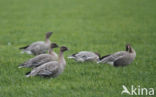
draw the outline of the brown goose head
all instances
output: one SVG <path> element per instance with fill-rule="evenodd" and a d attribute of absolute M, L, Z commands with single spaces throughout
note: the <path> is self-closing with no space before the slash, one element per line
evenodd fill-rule
<path fill-rule="evenodd" d="M 55 48 L 60 47 L 55 43 L 51 43 L 50 47 L 53 48 Z"/>
<path fill-rule="evenodd" d="M 132 48 L 130 44 L 127 44 L 126 47 L 126 51 L 129 51 L 127 52 L 132 53 Z"/>
<path fill-rule="evenodd" d="M 47 32 L 46 35 L 46 39 L 49 39 L 53 32 Z"/>
<path fill-rule="evenodd" d="M 68 48 L 64 46 L 63 45 L 60 49 L 61 52 L 64 52 L 68 50 Z"/>

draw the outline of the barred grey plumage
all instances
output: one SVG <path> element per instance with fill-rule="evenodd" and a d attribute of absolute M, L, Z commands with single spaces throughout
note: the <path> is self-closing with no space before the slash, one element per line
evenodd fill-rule
<path fill-rule="evenodd" d="M 19 65 L 19 68 L 26 67 L 33 67 L 31 68 L 37 67 L 45 63 L 52 61 L 57 61 L 58 60 L 58 56 L 53 50 L 53 48 L 55 48 L 59 46 L 55 43 L 51 43 L 51 45 L 49 49 L 49 54 L 41 54 L 35 57 L 30 59 L 22 64 Z"/>
<path fill-rule="evenodd" d="M 106 57 L 105 57 L 97 62 L 98 63 L 102 63 L 106 64 L 104 63 L 110 64 L 114 66 L 125 66 L 132 63 L 136 56 L 136 53 L 134 49 L 128 44 L 127 46 L 126 44 L 126 51 L 123 51 L 117 52 L 113 54 L 111 54 Z"/>
<path fill-rule="evenodd" d="M 89 51 L 81 51 L 75 54 L 70 55 L 72 56 L 68 56 L 68 58 L 75 59 L 75 60 L 80 62 L 89 61 L 98 61 L 100 56 L 99 55 L 99 54 Z"/>
<path fill-rule="evenodd" d="M 65 48 L 67 47 L 62 46 L 60 49 L 60 52 L 58 61 L 52 61 L 44 64 L 38 67 L 33 69 L 31 72 L 26 75 L 26 77 L 35 76 L 50 77 L 56 77 L 62 73 L 63 72 L 66 65 L 66 62 L 63 56 L 63 52 L 69 49 Z"/>

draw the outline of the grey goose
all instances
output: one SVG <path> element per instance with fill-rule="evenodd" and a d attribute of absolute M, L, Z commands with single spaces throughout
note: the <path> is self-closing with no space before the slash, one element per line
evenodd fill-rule
<path fill-rule="evenodd" d="M 60 52 L 58 61 L 52 61 L 44 64 L 40 66 L 33 69 L 32 70 L 31 72 L 26 73 L 26 77 L 36 76 L 47 77 L 53 77 L 53 78 L 58 76 L 59 75 L 63 72 L 66 65 L 66 62 L 64 58 L 63 53 L 64 52 L 68 50 L 68 48 L 64 46 L 63 45 L 60 49 Z"/>
<path fill-rule="evenodd" d="M 37 56 L 35 56 L 35 57 L 30 59 L 22 64 L 19 65 L 19 68 L 25 67 L 29 68 L 27 67 L 32 68 L 37 67 L 45 63 L 52 61 L 57 61 L 58 60 L 58 56 L 53 50 L 53 48 L 57 48 L 59 46 L 55 43 L 51 43 L 51 45 L 49 49 L 49 53 L 47 54 L 41 54 Z"/>
<path fill-rule="evenodd" d="M 120 51 L 113 54 L 107 55 L 102 57 L 97 63 L 105 63 L 103 64 L 107 63 L 105 64 L 110 64 L 117 67 L 118 66 L 125 66 L 132 63 L 136 56 L 136 52 L 135 51 L 131 46 L 132 45 L 128 44 L 126 46 L 126 50 L 124 51 Z"/>
<path fill-rule="evenodd" d="M 73 59 L 79 62 L 90 61 L 98 61 L 100 56 L 99 54 L 94 52 L 88 51 L 80 51 L 80 52 L 73 54 L 70 56 L 68 56 L 68 58 Z"/>
<path fill-rule="evenodd" d="M 34 42 L 31 44 L 24 47 L 18 48 L 21 49 L 22 49 L 22 53 L 24 53 L 36 55 L 42 54 L 46 53 L 46 52 L 49 48 L 51 41 L 49 39 L 52 34 L 52 32 L 47 32 L 45 37 L 45 41 L 40 41 Z"/>

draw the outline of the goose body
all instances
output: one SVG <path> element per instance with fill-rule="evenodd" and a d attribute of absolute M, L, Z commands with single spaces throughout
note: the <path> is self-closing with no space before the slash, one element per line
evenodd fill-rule
<path fill-rule="evenodd" d="M 67 58 L 69 58 L 74 59 L 79 62 L 90 61 L 98 61 L 99 57 L 100 56 L 96 53 L 89 51 L 81 51 L 75 54 L 73 54 Z"/>
<path fill-rule="evenodd" d="M 126 45 L 126 51 L 120 51 L 113 54 L 107 56 L 97 62 L 98 63 L 102 63 L 106 64 L 104 63 L 110 64 L 114 66 L 125 66 L 132 63 L 136 56 L 136 53 L 134 49 L 133 48 L 132 49 L 130 45 Z"/>
<path fill-rule="evenodd" d="M 31 44 L 27 46 L 19 48 L 24 50 L 21 52 L 24 53 L 26 52 L 28 54 L 32 54 L 37 55 L 47 53 L 45 52 L 49 49 L 51 42 L 49 39 L 52 33 L 53 32 L 48 32 L 46 35 L 46 40 L 44 41 L 38 41 Z"/>
<path fill-rule="evenodd" d="M 63 56 L 63 52 L 67 50 L 67 48 L 63 46 L 63 47 L 60 48 L 60 52 L 59 59 L 58 61 L 52 61 L 44 64 L 40 66 L 35 68 L 29 73 L 27 73 L 26 77 L 35 76 L 50 77 L 56 77 L 62 73 L 63 72 L 66 65 L 66 62 Z"/>
<path fill-rule="evenodd" d="M 19 68 L 25 67 L 29 67 L 32 68 L 37 67 L 45 63 L 52 61 L 57 61 L 58 60 L 58 56 L 57 55 L 52 49 L 57 47 L 59 46 L 55 43 L 53 43 L 52 42 L 51 47 L 49 50 L 49 54 L 41 54 L 37 56 L 35 56 L 35 57 L 30 59 L 22 64 L 19 65 Z"/>

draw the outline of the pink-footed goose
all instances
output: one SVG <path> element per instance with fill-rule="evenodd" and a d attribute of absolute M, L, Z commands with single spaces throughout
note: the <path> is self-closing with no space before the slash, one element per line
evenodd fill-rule
<path fill-rule="evenodd" d="M 135 51 L 131 46 L 132 45 L 128 44 L 126 46 L 126 51 L 122 51 L 114 53 L 114 54 L 107 55 L 102 57 L 97 63 L 106 63 L 117 67 L 118 66 L 125 66 L 132 63 L 136 56 L 136 52 Z"/>
<path fill-rule="evenodd" d="M 101 56 L 97 53 L 89 51 L 80 51 L 80 52 L 73 54 L 70 56 L 67 57 L 75 60 L 79 62 L 90 61 L 98 61 L 100 57 Z"/>
<path fill-rule="evenodd" d="M 68 48 L 63 46 L 60 48 L 60 52 L 58 61 L 52 61 L 44 64 L 40 66 L 35 68 L 30 72 L 26 73 L 26 77 L 36 76 L 47 77 L 56 77 L 62 73 L 63 72 L 66 65 L 66 62 L 64 58 L 63 53 L 64 52 L 67 50 L 68 50 Z"/>
<path fill-rule="evenodd" d="M 57 48 L 59 46 L 55 43 L 51 43 L 51 45 L 49 49 L 49 54 L 41 54 L 37 56 L 35 56 L 35 57 L 30 59 L 22 64 L 19 65 L 19 68 L 25 67 L 29 67 L 32 68 L 37 67 L 45 63 L 52 61 L 57 61 L 58 60 L 58 56 L 57 55 L 53 50 L 53 48 Z"/>
<path fill-rule="evenodd" d="M 47 32 L 46 34 L 45 41 L 38 41 L 31 44 L 27 46 L 19 48 L 20 49 L 24 50 L 21 52 L 24 53 L 36 55 L 42 54 L 46 53 L 46 52 L 49 48 L 51 41 L 49 39 L 52 34 L 52 32 Z"/>

